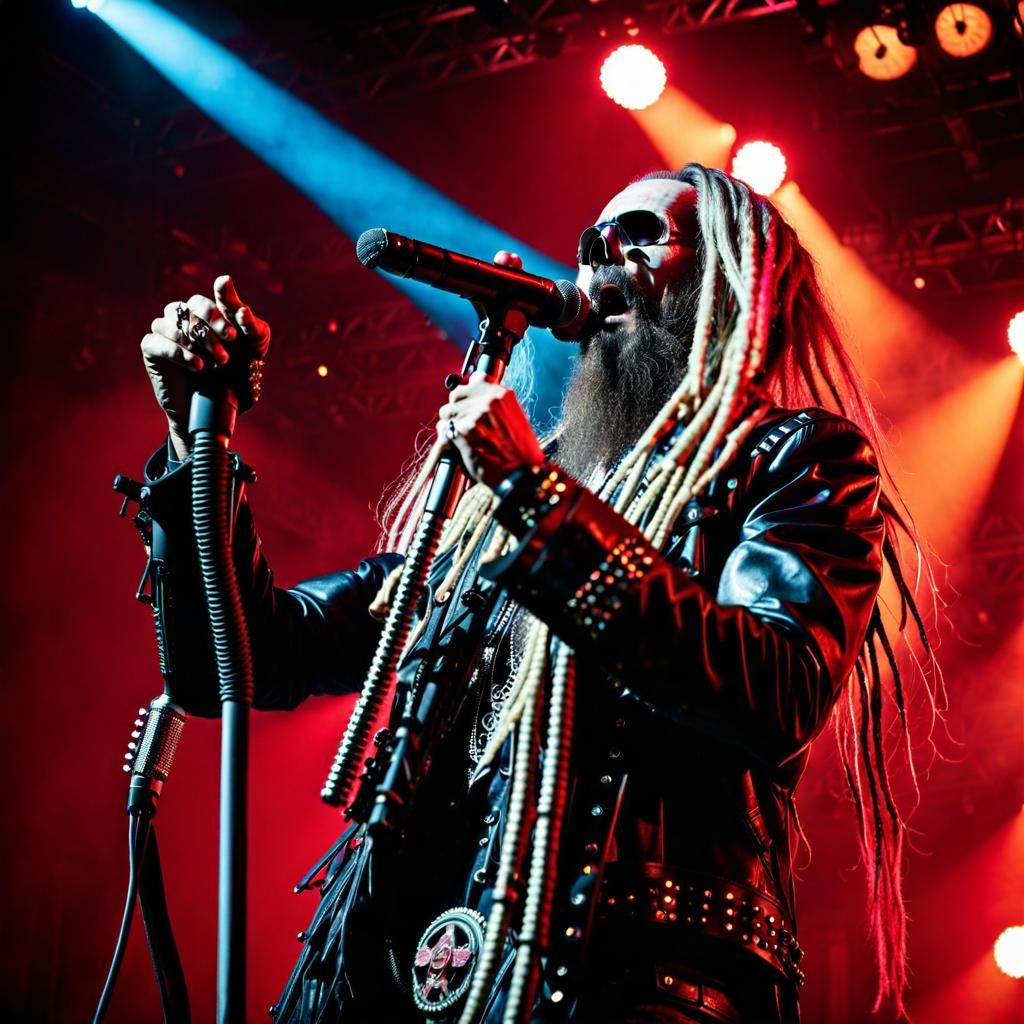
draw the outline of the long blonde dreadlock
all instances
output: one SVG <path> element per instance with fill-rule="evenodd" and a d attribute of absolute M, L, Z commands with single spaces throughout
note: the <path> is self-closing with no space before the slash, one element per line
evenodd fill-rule
<path fill-rule="evenodd" d="M 601 487 L 599 494 L 660 549 L 686 503 L 709 486 L 771 407 L 817 405 L 854 419 L 879 451 L 879 433 L 817 283 L 812 260 L 770 202 L 723 172 L 692 164 L 678 172 L 656 172 L 645 177 L 675 179 L 695 188 L 701 277 L 692 344 L 683 377 L 676 390 Z M 538 620 L 526 614 L 522 659 L 478 771 L 490 765 L 512 733 L 519 729 L 508 820 L 486 940 L 462 1021 L 473 1022 L 491 988 L 513 919 L 511 881 L 525 862 L 530 820 L 536 820 L 516 964 L 504 1019 L 514 1021 L 529 1008 L 537 954 L 543 948 L 566 796 L 575 655 Z M 906 983 L 906 919 L 900 884 L 906 825 L 889 784 L 883 722 L 885 705 L 894 705 L 903 739 L 901 748 L 914 776 L 903 681 L 877 605 L 845 696 L 834 709 L 833 724 L 857 821 L 868 883 L 870 927 L 879 967 L 878 1005 L 889 996 L 901 1014 Z M 479 485 L 466 492 L 445 532 L 441 548 L 456 546 L 456 556 L 440 591 L 448 593 L 471 563 L 490 560 L 509 550 L 515 540 L 492 520 L 492 492 Z M 914 659 L 934 714 L 942 685 L 924 623 L 900 566 L 900 535 L 908 538 L 921 566 L 920 551 L 909 516 L 885 496 L 881 505 L 890 526 L 882 551 L 900 593 L 900 631 L 913 622 L 925 659 Z M 403 550 L 422 505 L 424 485 L 440 450 L 435 444 L 414 481 L 392 502 L 388 538 L 392 550 Z M 541 779 L 534 779 L 540 724 L 547 714 Z M 890 684 L 884 684 L 879 651 L 889 669 Z M 898 494 L 883 466 L 888 493 Z"/>

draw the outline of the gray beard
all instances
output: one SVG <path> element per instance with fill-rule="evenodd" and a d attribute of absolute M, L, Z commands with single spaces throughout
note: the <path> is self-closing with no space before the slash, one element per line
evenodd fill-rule
<path fill-rule="evenodd" d="M 605 327 L 581 344 L 581 352 L 563 401 L 556 462 L 575 478 L 585 484 L 596 470 L 606 471 L 637 442 L 678 387 L 685 372 L 694 329 L 697 297 L 692 278 L 683 282 L 678 290 L 669 294 L 659 308 L 653 311 L 643 296 L 632 289 L 632 282 L 619 267 L 599 268 L 590 287 L 593 296 L 603 284 L 615 284 L 622 290 L 634 311 L 633 324 Z"/>

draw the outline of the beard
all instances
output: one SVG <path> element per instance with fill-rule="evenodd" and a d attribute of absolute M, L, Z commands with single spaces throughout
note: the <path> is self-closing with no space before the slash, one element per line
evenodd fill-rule
<path fill-rule="evenodd" d="M 632 323 L 606 325 L 581 344 L 581 352 L 563 400 L 556 463 L 584 484 L 598 470 L 607 470 L 636 443 L 681 383 L 691 350 L 698 295 L 693 274 L 669 291 L 658 305 L 650 302 L 621 267 L 601 267 L 595 273 L 590 286 L 591 299 L 599 315 L 610 312 L 602 309 L 602 286 L 615 285 L 633 311 Z"/>

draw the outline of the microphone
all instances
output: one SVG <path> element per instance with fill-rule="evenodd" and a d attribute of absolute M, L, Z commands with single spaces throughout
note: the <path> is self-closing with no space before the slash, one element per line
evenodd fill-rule
<path fill-rule="evenodd" d="M 170 770 L 185 721 L 185 712 L 165 694 L 150 702 L 149 708 L 140 708 L 123 768 L 131 776 L 129 791 L 129 810 L 141 807 L 147 796 L 151 799 L 159 796 Z"/>
<path fill-rule="evenodd" d="M 496 304 L 516 309 L 534 326 L 550 328 L 558 340 L 575 341 L 591 333 L 599 326 L 588 299 L 575 284 L 567 280 L 554 281 L 511 268 L 493 264 L 380 228 L 364 231 L 356 242 L 356 256 L 362 264 L 371 269 L 380 269 L 396 276 L 415 280 L 485 305 Z"/>

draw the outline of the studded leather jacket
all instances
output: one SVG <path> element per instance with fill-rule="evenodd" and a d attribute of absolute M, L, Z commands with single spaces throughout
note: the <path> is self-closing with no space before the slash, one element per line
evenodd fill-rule
<path fill-rule="evenodd" d="M 545 978 L 543 993 L 558 997 L 579 967 L 578 949 L 597 922 L 636 920 L 715 944 L 739 957 L 752 955 L 790 981 L 800 980 L 790 865 L 791 802 L 813 738 L 821 731 L 859 652 L 880 582 L 883 533 L 878 469 L 868 442 L 855 426 L 834 414 L 813 409 L 769 414 L 703 496 L 685 507 L 663 552 L 651 551 L 636 530 L 599 498 L 553 467 L 515 474 L 503 487 L 496 518 L 520 540 L 513 552 L 467 576 L 430 630 L 414 662 L 467 679 L 478 655 L 448 641 L 455 635 L 485 638 L 508 595 L 546 623 L 577 652 L 577 741 L 556 908 L 559 979 Z M 312 694 L 352 692 L 359 687 L 380 632 L 366 608 L 398 557 L 378 554 L 352 570 L 310 579 L 289 590 L 277 588 L 263 555 L 246 501 L 238 509 L 233 543 L 254 644 L 257 708 L 290 709 Z M 163 618 L 161 639 L 176 699 L 194 714 L 215 715 L 218 709 L 212 654 L 198 599 L 189 524 L 187 466 L 169 470 L 162 450 L 146 465 L 151 513 L 171 539 L 164 580 L 171 598 Z M 459 902 L 485 907 L 486 887 L 501 835 L 505 773 L 498 771 L 478 784 L 478 842 Z M 451 774 L 466 787 L 465 761 L 456 759 Z"/>

